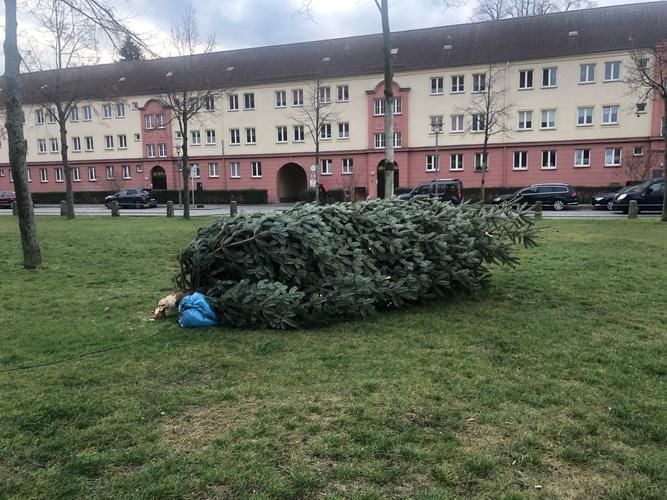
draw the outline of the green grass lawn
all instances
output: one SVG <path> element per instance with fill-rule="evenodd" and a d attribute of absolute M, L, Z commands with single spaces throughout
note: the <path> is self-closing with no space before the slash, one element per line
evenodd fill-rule
<path fill-rule="evenodd" d="M 38 273 L 21 270 L 16 219 L 4 215 L 0 220 L 0 369 L 57 359 L 129 341 L 130 346 L 64 364 L 0 374 L 0 498 L 133 498 L 137 497 L 238 498 L 456 498 L 663 498 L 667 489 L 667 391 L 666 380 L 667 276 L 667 225 L 654 221 L 544 221 L 539 248 L 520 251 L 522 262 L 517 269 L 495 269 L 491 288 L 480 295 L 380 315 L 368 321 L 337 324 L 315 330 L 290 332 L 213 329 L 184 331 L 164 324 L 148 321 L 158 299 L 170 291 L 178 250 L 190 241 L 203 220 L 82 218 L 68 222 L 53 217 L 38 220 L 46 266 Z"/>

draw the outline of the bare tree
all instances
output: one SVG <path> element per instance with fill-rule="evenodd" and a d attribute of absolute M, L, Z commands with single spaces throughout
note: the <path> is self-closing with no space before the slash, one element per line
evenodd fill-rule
<path fill-rule="evenodd" d="M 18 215 L 23 254 L 23 264 L 25 269 L 35 269 L 41 266 L 42 261 L 41 252 L 38 240 L 33 206 L 30 193 L 26 163 L 26 155 L 27 149 L 23 129 L 23 116 L 19 75 L 21 58 L 17 47 L 17 12 L 15 0 L 5 0 L 5 39 L 4 43 L 5 71 L 4 75 L 6 108 L 6 127 L 8 135 L 9 159 L 15 186 Z"/>
<path fill-rule="evenodd" d="M 594 6 L 595 2 L 588 0 L 479 0 L 474 9 L 472 19 L 478 21 L 499 20 L 499 19 L 531 16 L 588 8 Z"/>
<path fill-rule="evenodd" d="M 625 154 L 623 160 L 623 167 L 630 180 L 635 181 L 644 181 L 649 179 L 656 168 L 662 161 L 662 152 L 651 149 L 639 155 L 635 155 L 632 149 Z"/>
<path fill-rule="evenodd" d="M 201 43 L 195 9 L 191 6 L 187 6 L 179 22 L 171 28 L 171 42 L 178 56 L 170 61 L 170 67 L 165 75 L 164 90 L 160 95 L 161 102 L 171 109 L 170 121 L 177 124 L 181 140 L 181 158 L 183 218 L 190 219 L 189 183 L 191 172 L 189 160 L 188 139 L 189 127 L 192 120 L 197 118 L 202 109 L 213 110 L 216 98 L 224 94 L 223 86 L 218 78 L 209 72 L 195 69 L 195 54 L 209 53 L 215 48 L 215 38 L 211 35 L 205 43 Z M 227 73 L 233 69 L 228 67 Z"/>
<path fill-rule="evenodd" d="M 662 101 L 662 128 L 661 133 L 663 140 L 663 176 L 667 179 L 667 122 L 665 118 L 667 114 L 667 41 L 662 41 L 656 47 L 648 49 L 634 49 L 631 53 L 631 61 L 627 68 L 625 81 L 630 88 L 638 97 L 640 102 L 646 102 L 651 99 Z M 662 221 L 667 223 L 667 188 L 663 196 Z"/>
<path fill-rule="evenodd" d="M 488 169 L 488 143 L 492 136 L 509 131 L 508 120 L 512 105 L 506 101 L 506 68 L 490 65 L 487 73 L 479 74 L 471 101 L 469 105 L 463 108 L 464 112 L 472 117 L 470 132 L 483 134 L 483 145 L 481 161 L 477 167 L 481 170 L 480 187 L 480 199 L 483 204 L 485 200 L 485 176 Z"/>

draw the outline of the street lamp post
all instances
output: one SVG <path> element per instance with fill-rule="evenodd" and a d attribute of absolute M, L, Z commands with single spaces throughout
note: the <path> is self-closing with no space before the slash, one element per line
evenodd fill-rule
<path fill-rule="evenodd" d="M 435 196 L 437 199 L 438 193 L 438 184 L 437 182 L 440 169 L 439 154 L 439 136 L 442 131 L 443 123 L 443 118 L 441 114 L 436 116 L 432 116 L 430 124 L 432 132 L 435 134 L 435 155 L 434 159 L 435 163 L 434 165 L 435 185 Z"/>
<path fill-rule="evenodd" d="M 177 163 L 178 171 L 176 176 L 177 180 L 179 178 L 183 179 L 181 174 L 183 166 L 183 159 L 181 155 L 182 143 L 182 138 L 178 137 L 176 139 L 176 146 L 175 146 L 177 154 Z M 182 189 L 179 188 L 178 191 L 178 204 L 181 205 L 183 204 L 182 195 Z M 176 187 L 178 188 L 178 183 Z"/>

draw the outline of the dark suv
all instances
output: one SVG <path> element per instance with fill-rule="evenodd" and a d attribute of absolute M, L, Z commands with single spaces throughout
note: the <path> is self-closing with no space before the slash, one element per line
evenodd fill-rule
<path fill-rule="evenodd" d="M 125 189 L 106 197 L 104 202 L 106 207 L 110 209 L 112 201 L 116 201 L 120 207 L 124 206 L 132 208 L 157 207 L 156 199 L 151 197 L 150 193 L 142 189 Z"/>
<path fill-rule="evenodd" d="M 656 178 L 634 186 L 625 189 L 615 196 L 613 203 L 613 210 L 627 213 L 629 209 L 629 204 L 631 200 L 636 200 L 640 211 L 660 211 L 662 208 L 665 185 L 665 178 Z"/>
<path fill-rule="evenodd" d="M 566 206 L 574 206 L 578 205 L 578 199 L 576 191 L 572 186 L 562 183 L 547 183 L 543 184 L 534 184 L 530 186 L 519 190 L 511 194 L 501 195 L 491 200 L 495 204 L 499 204 L 505 202 L 510 202 L 514 204 L 521 204 L 534 205 L 537 201 L 541 201 L 544 206 L 553 207 L 554 210 L 559 211 L 563 210 Z"/>
<path fill-rule="evenodd" d="M 1 191 L 3 192 L 0 192 L 0 207 L 12 208 L 11 207 L 13 202 L 16 201 L 16 197 L 14 192 L 5 191 Z"/>
<path fill-rule="evenodd" d="M 408 193 L 399 195 L 398 198 L 402 200 L 421 199 L 435 198 L 441 201 L 449 201 L 455 204 L 460 204 L 463 200 L 463 183 L 457 179 L 439 179 L 421 184 Z"/>

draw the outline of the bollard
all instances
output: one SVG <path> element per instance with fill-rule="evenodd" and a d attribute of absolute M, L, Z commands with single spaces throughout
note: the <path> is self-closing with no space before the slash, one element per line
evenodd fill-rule
<path fill-rule="evenodd" d="M 230 216 L 234 216 L 238 215 L 237 201 L 230 201 Z"/>
<path fill-rule="evenodd" d="M 637 219 L 638 211 L 639 213 L 637 200 L 631 200 L 629 204 L 628 214 L 628 218 L 631 219 Z"/>
<path fill-rule="evenodd" d="M 537 201 L 534 206 L 534 219 L 537 220 L 541 220 L 542 218 L 542 203 L 541 201 Z"/>
<path fill-rule="evenodd" d="M 112 217 L 119 217 L 120 215 L 119 210 L 119 206 L 117 201 L 113 201 L 111 204 L 111 213 Z"/>
<path fill-rule="evenodd" d="M 166 205 L 167 213 L 167 217 L 170 218 L 170 217 L 174 217 L 174 205 L 173 201 L 167 201 Z"/>
<path fill-rule="evenodd" d="M 18 215 L 17 205 L 16 201 L 12 201 L 11 205 L 12 213 L 14 216 Z"/>
<path fill-rule="evenodd" d="M 62 217 L 66 217 L 67 213 L 67 202 L 63 200 L 60 203 L 60 214 Z"/>

